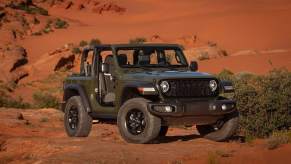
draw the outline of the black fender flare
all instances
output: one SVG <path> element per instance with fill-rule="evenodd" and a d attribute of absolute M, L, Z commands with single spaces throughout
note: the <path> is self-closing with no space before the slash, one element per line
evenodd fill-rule
<path fill-rule="evenodd" d="M 65 105 L 66 103 L 66 102 L 71 96 L 73 91 L 73 93 L 76 93 L 80 96 L 85 109 L 88 113 L 92 111 L 91 104 L 90 106 L 89 100 L 86 93 L 85 92 L 84 88 L 81 85 L 77 84 L 64 84 L 64 89 L 63 100 Z M 64 111 L 64 107 L 62 107 L 63 112 Z M 72 94 L 75 95 L 77 94 Z"/>
<path fill-rule="evenodd" d="M 117 105 L 119 107 L 121 106 L 124 101 L 125 96 L 124 95 L 128 93 L 128 89 L 129 90 L 135 91 L 137 94 L 141 94 L 138 92 L 138 88 L 141 87 L 155 87 L 152 83 L 146 82 L 139 82 L 133 81 L 135 82 L 129 82 L 127 83 L 122 87 L 120 95 L 119 95 L 121 98 Z"/>

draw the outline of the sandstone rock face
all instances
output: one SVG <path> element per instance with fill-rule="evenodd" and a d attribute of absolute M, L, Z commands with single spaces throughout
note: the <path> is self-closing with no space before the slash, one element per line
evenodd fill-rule
<path fill-rule="evenodd" d="M 98 14 L 103 14 L 105 12 L 112 12 L 121 14 L 125 12 L 126 10 L 125 8 L 118 6 L 120 5 L 115 4 L 112 2 L 108 3 L 106 3 L 99 5 L 94 8 L 93 7 L 93 12 L 100 13 Z"/>
<path fill-rule="evenodd" d="M 152 36 L 151 37 L 149 40 L 149 42 L 154 43 L 162 43 L 167 42 L 161 38 L 162 37 L 157 34 L 156 34 Z"/>
<path fill-rule="evenodd" d="M 65 56 L 60 58 L 56 65 L 55 66 L 54 71 L 57 71 L 63 68 L 66 69 L 70 69 L 74 67 L 75 55 L 71 54 L 72 55 Z"/>
<path fill-rule="evenodd" d="M 29 77 L 24 81 L 30 81 L 41 80 L 48 77 L 49 75 L 54 73 L 55 71 L 66 70 L 73 68 L 75 63 L 76 57 L 71 51 L 71 47 L 66 45 L 44 54 L 40 56 L 39 60 L 35 61 L 34 63 L 30 63 L 30 64 L 26 66 L 26 68 L 29 72 Z"/>
<path fill-rule="evenodd" d="M 16 83 L 24 77 L 28 75 L 28 73 L 26 69 L 23 66 L 27 64 L 28 62 L 26 50 L 22 47 L 15 45 L 8 45 L 6 46 L 2 46 L 0 49 L 0 71 L 2 74 L 2 76 L 0 76 L 0 80 L 6 83 L 12 82 Z"/>
<path fill-rule="evenodd" d="M 83 10 L 87 9 L 94 12 L 99 14 L 103 14 L 107 12 L 121 14 L 125 12 L 126 12 L 126 8 L 123 7 L 118 5 L 117 3 L 112 0 L 49 0 L 45 2 L 43 2 L 49 4 L 50 7 L 57 7 L 62 8 L 68 10 L 72 10 L 70 9 L 77 10 Z M 41 2 L 42 1 L 38 1 L 34 0 L 34 1 L 36 4 Z"/>
<path fill-rule="evenodd" d="M 215 45 L 207 45 L 209 46 L 204 46 L 191 48 L 184 50 L 185 55 L 186 55 L 189 60 L 206 60 L 216 58 L 227 56 L 228 56 L 227 52 L 224 50 Z"/>

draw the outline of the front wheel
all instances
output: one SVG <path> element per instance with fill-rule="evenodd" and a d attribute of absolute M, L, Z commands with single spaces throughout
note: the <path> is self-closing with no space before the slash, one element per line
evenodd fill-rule
<path fill-rule="evenodd" d="M 161 119 L 155 116 L 148 112 L 147 107 L 147 103 L 150 101 L 143 98 L 134 98 L 125 102 L 121 107 L 118 113 L 117 122 L 119 130 L 120 133 L 124 140 L 131 143 L 148 143 L 158 137 L 161 127 Z"/>
<path fill-rule="evenodd" d="M 196 128 L 200 134 L 201 135 L 205 138 L 210 140 L 217 141 L 224 141 L 228 139 L 235 134 L 236 130 L 238 129 L 239 121 L 238 113 L 237 112 L 233 114 L 229 116 L 228 116 L 224 119 L 219 121 L 215 124 L 211 125 L 196 125 Z"/>
<path fill-rule="evenodd" d="M 85 110 L 82 103 L 80 96 L 74 96 L 70 98 L 69 99 L 65 107 L 64 124 L 65 128 L 68 136 L 73 137 L 87 137 L 89 134 L 91 130 L 92 124 L 92 119 Z"/>

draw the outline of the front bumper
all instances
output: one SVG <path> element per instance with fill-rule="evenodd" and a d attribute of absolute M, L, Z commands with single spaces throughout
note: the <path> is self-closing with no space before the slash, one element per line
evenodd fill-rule
<path fill-rule="evenodd" d="M 169 124 L 173 123 L 174 124 L 185 124 L 189 123 L 202 124 L 207 124 L 214 123 L 218 120 L 222 118 L 226 115 L 232 113 L 236 111 L 236 105 L 235 101 L 231 100 L 174 100 L 176 101 L 171 101 L 155 103 L 148 103 L 148 109 L 152 114 L 162 118 Z M 156 110 L 166 106 L 170 106 L 172 110 L 170 111 Z"/>

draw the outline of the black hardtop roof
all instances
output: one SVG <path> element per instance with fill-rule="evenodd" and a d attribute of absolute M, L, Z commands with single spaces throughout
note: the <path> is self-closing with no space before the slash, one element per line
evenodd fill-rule
<path fill-rule="evenodd" d="M 143 44 L 103 44 L 87 47 L 86 49 L 90 50 L 91 48 L 91 50 L 95 48 L 104 49 L 121 48 L 133 48 L 137 47 L 135 48 L 144 47 L 164 47 L 169 48 L 176 47 L 183 48 L 178 44 L 173 44 L 157 43 L 145 43 Z"/>

